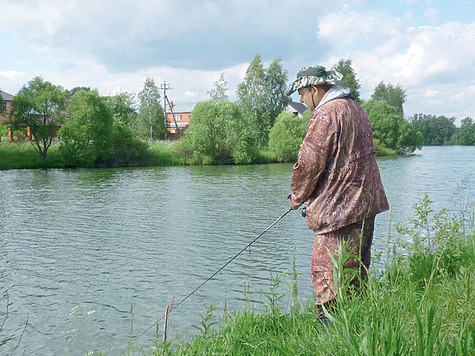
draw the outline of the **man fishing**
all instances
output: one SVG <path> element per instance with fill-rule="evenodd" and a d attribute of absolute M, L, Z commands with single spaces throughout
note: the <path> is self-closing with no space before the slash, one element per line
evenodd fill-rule
<path fill-rule="evenodd" d="M 290 86 L 287 94 L 290 95 L 297 90 L 301 97 L 301 102 L 306 104 L 313 113 L 295 165 L 292 172 L 290 201 L 292 209 L 296 209 L 305 203 L 308 228 L 313 230 L 315 234 L 311 264 L 311 277 L 314 291 L 317 297 L 318 317 L 323 317 L 323 304 L 328 309 L 335 296 L 333 273 L 334 266 L 327 249 L 337 258 L 338 244 L 344 241 L 348 241 L 349 247 L 346 253 L 352 251 L 357 258 L 349 258 L 344 267 L 362 271 L 360 278 L 365 279 L 370 264 L 375 215 L 390 209 L 387 200 L 376 161 L 369 120 L 363 109 L 356 103 L 348 88 L 343 88 L 336 84 L 343 78 L 341 74 L 332 70 L 327 70 L 322 66 L 308 66 L 297 72 L 297 78 Z M 358 287 L 360 281 L 356 277 L 353 284 Z M 361 262 L 365 267 L 359 268 Z"/>

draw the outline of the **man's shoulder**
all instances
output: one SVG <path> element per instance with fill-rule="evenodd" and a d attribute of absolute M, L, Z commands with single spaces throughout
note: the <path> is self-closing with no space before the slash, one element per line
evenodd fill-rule
<path fill-rule="evenodd" d="M 358 105 L 355 101 L 348 97 L 343 97 L 345 98 L 337 98 L 330 101 L 329 101 L 317 109 L 315 110 L 314 115 L 337 114 L 341 111 L 346 110 L 350 107 L 355 105 L 354 104 Z"/>

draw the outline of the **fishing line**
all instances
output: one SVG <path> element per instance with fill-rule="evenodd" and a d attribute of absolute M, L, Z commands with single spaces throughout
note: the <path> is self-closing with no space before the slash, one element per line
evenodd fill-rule
<path fill-rule="evenodd" d="M 191 292 L 178 303 L 172 307 L 171 311 L 177 308 L 197 291 L 205 285 L 205 284 L 219 273 L 234 260 L 247 249 L 250 249 L 250 246 L 254 243 L 263 235 L 269 230 L 278 222 L 288 214 L 292 209 L 290 207 L 288 211 L 287 211 L 278 218 L 248 244 L 243 248 L 234 256 L 209 277 Z M 165 315 L 163 316 L 135 338 L 134 342 L 155 326 L 164 319 Z"/>

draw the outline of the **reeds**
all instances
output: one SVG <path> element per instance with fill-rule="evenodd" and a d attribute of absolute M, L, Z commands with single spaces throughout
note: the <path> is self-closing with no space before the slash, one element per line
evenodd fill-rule
<path fill-rule="evenodd" d="M 269 290 L 264 294 L 267 304 L 263 311 L 248 309 L 227 313 L 227 320 L 214 328 L 208 328 L 188 342 L 180 341 L 179 346 L 166 348 L 166 353 L 177 355 L 213 354 L 232 355 L 443 355 L 471 355 L 475 344 L 473 278 L 475 235 L 472 223 L 465 221 L 465 217 L 432 212 L 430 199 L 425 195 L 415 207 L 415 217 L 406 225 L 406 238 L 417 239 L 417 243 L 400 246 L 398 252 L 394 252 L 391 260 L 386 259 L 386 269 L 381 272 L 372 272 L 359 290 L 351 290 L 350 278 L 357 278 L 358 274 L 343 269 L 343 261 L 350 256 L 344 254 L 345 246 L 341 246 L 338 257 L 334 259 L 337 290 L 334 310 L 325 312 L 330 323 L 323 323 L 318 319 L 314 299 L 296 307 L 296 288 L 291 288 L 291 306 L 286 309 L 278 287 L 281 282 L 280 276 L 272 276 Z M 164 350 L 159 347 L 155 354 L 161 354 Z M 293 276 L 298 275 L 294 265 Z M 211 319 L 206 313 L 206 321 Z M 466 228 L 467 222 L 471 229 Z"/>
<path fill-rule="evenodd" d="M 11 143 L 2 141 L 0 144 L 0 170 L 11 169 L 23 169 L 27 168 L 31 169 L 44 168 L 54 168 L 63 166 L 58 149 L 58 145 L 54 144 L 49 148 L 46 163 L 42 163 L 40 154 L 36 152 L 33 146 L 29 143 Z"/>

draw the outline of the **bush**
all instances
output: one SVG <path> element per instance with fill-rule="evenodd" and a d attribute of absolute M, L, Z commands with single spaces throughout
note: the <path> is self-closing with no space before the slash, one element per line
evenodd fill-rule
<path fill-rule="evenodd" d="M 204 102 L 198 103 L 193 111 L 190 121 L 190 125 L 187 131 L 187 135 L 193 152 L 195 161 L 205 164 L 224 164 L 233 163 L 240 164 L 251 163 L 257 156 L 257 139 L 256 134 L 249 123 L 250 117 L 243 116 L 237 104 L 224 100 L 217 103 L 210 100 Z"/>
<path fill-rule="evenodd" d="M 100 97 L 97 91 L 93 91 L 79 90 L 72 98 L 68 106 L 69 116 L 64 119 L 65 122 L 60 131 L 61 141 L 61 149 L 64 161 L 66 166 L 92 166 L 99 165 L 112 159 L 114 155 L 114 151 L 112 143 L 113 137 L 113 114 L 105 99 Z"/>
<path fill-rule="evenodd" d="M 362 104 L 362 107 L 367 114 L 372 128 L 374 138 L 379 140 L 380 144 L 395 151 L 399 154 L 405 154 L 414 152 L 416 148 L 421 148 L 423 141 L 421 133 L 415 130 L 413 126 L 407 122 L 397 110 L 397 109 L 385 101 L 372 99 Z"/>
<path fill-rule="evenodd" d="M 113 129 L 112 145 L 113 149 L 113 157 L 106 161 L 102 162 L 102 165 L 108 167 L 122 167 L 126 166 L 128 167 L 145 166 L 150 158 L 151 154 L 148 150 L 148 145 L 144 142 L 136 138 L 134 138 L 130 130 L 126 127 L 120 124 L 114 124 Z M 96 162 L 96 166 L 101 166 L 100 162 Z"/>
<path fill-rule="evenodd" d="M 297 160 L 298 153 L 300 149 L 300 145 L 305 137 L 308 123 L 304 119 L 287 112 L 282 112 L 277 118 L 275 123 L 270 132 L 269 137 L 269 150 L 276 156 L 279 161 L 288 162 L 292 162 Z"/>
<path fill-rule="evenodd" d="M 379 139 L 375 138 L 373 138 L 373 145 L 375 149 L 375 152 L 376 156 L 380 157 L 381 156 L 392 156 L 397 154 L 397 152 L 396 151 L 389 148 L 382 144 Z"/>

